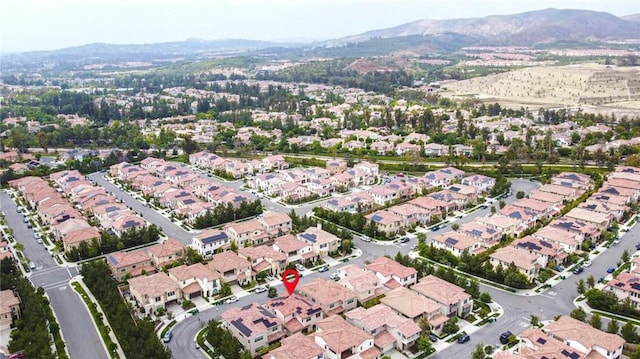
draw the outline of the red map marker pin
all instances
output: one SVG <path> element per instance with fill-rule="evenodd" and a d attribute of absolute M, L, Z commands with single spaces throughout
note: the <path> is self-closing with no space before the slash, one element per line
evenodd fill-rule
<path fill-rule="evenodd" d="M 282 280 L 284 285 L 288 291 L 290 295 L 293 294 L 294 291 L 299 281 L 300 277 L 298 272 L 294 269 L 287 269 L 282 275 Z M 292 275 L 293 275 L 293 280 L 288 282 L 288 278 Z"/>

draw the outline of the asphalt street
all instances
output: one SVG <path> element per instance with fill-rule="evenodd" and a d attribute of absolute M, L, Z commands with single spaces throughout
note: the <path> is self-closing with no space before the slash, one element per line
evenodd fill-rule
<path fill-rule="evenodd" d="M 9 226 L 13 229 L 14 238 L 25 246 L 23 253 L 36 264 L 36 269 L 31 272 L 29 279 L 35 287 L 43 287 L 49 298 L 54 312 L 58 320 L 71 359 L 79 359 L 89 357 L 99 359 L 108 359 L 100 335 L 92 324 L 93 319 L 82 300 L 69 285 L 69 280 L 78 274 L 76 267 L 60 267 L 43 245 L 36 242 L 33 230 L 28 228 L 27 224 L 23 222 L 24 215 L 16 211 L 17 207 L 6 191 L 0 191 L 0 209 L 4 214 Z"/>

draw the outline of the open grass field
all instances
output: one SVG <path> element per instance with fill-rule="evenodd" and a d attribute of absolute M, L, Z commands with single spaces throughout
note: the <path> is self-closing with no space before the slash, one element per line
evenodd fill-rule
<path fill-rule="evenodd" d="M 444 88 L 442 95 L 455 98 L 474 97 L 489 103 L 497 102 L 503 105 L 514 107 L 522 106 L 531 108 L 544 107 L 580 107 L 598 112 L 602 111 L 609 113 L 640 115 L 640 67 L 620 67 L 595 64 L 578 64 L 574 65 L 534 67 L 449 83 Z"/>

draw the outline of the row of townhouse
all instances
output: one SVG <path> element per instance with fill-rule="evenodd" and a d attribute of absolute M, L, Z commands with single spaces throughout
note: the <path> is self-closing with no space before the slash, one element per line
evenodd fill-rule
<path fill-rule="evenodd" d="M 495 183 L 493 179 L 479 175 L 463 177 L 464 173 L 452 167 L 429 173 L 420 178 L 427 187 L 424 188 L 443 187 L 447 188 L 424 196 L 418 197 L 405 203 L 393 206 L 383 210 L 376 211 L 366 216 L 367 219 L 375 223 L 379 231 L 383 232 L 389 236 L 405 230 L 414 225 L 427 225 L 435 218 L 442 218 L 452 211 L 464 208 L 470 204 L 476 202 L 480 194 L 491 189 Z M 416 192 L 417 188 L 411 185 L 409 181 L 392 181 L 387 184 L 373 187 L 368 193 L 372 198 L 375 205 L 385 205 L 397 201 L 403 201 L 412 197 Z M 328 203 L 324 206 L 333 210 L 340 208 L 337 203 Z M 453 182 L 462 179 L 462 184 Z M 370 208 L 365 205 L 360 208 Z"/>
<path fill-rule="evenodd" d="M 109 173 L 114 177 L 129 184 L 135 190 L 140 191 L 145 195 L 155 198 L 162 206 L 172 210 L 181 217 L 193 222 L 197 217 L 204 215 L 213 208 L 217 206 L 230 204 L 236 208 L 244 202 L 251 200 L 248 196 L 231 188 L 222 186 L 216 181 L 210 178 L 204 177 L 190 168 L 181 164 L 170 163 L 160 159 L 149 157 L 142 161 L 140 166 L 133 165 L 125 162 L 112 166 Z"/>
<path fill-rule="evenodd" d="M 282 155 L 273 155 L 266 157 L 261 160 L 248 160 L 226 159 L 217 155 L 203 151 L 188 155 L 190 163 L 200 168 L 207 169 L 214 171 L 221 171 L 226 173 L 234 178 L 240 178 L 251 175 L 265 173 L 288 168 L 289 166 Z"/>
<path fill-rule="evenodd" d="M 444 323 L 452 316 L 468 314 L 474 304 L 471 297 L 461 288 L 433 276 L 426 277 L 417 283 L 417 272 L 412 268 L 404 266 L 386 257 L 379 257 L 363 269 L 352 264 L 339 269 L 341 279 L 337 282 L 319 278 L 303 285 L 292 295 L 272 299 L 262 305 L 256 303 L 239 308 L 231 308 L 222 314 L 224 324 L 239 341 L 254 355 L 265 347 L 281 339 L 282 346 L 266 354 L 262 358 L 279 359 L 297 358 L 301 359 L 324 358 L 350 358 L 356 355 L 363 358 L 375 358 L 393 349 L 406 350 L 415 344 L 421 333 L 419 322 L 425 317 L 436 331 L 441 330 Z M 376 287 L 376 296 L 382 296 L 381 303 L 368 309 L 357 307 L 365 288 Z M 310 331 L 314 334 L 305 337 Z"/>
<path fill-rule="evenodd" d="M 592 358 L 615 359 L 622 357 L 622 352 L 625 341 L 620 335 L 605 332 L 595 328 L 589 324 L 567 316 L 560 316 L 558 319 L 547 324 L 542 329 L 534 327 L 527 329 L 518 335 L 519 340 L 517 345 L 508 351 L 499 351 L 494 354 L 494 359 L 526 359 L 549 358 L 564 358 L 583 359 Z"/>
<path fill-rule="evenodd" d="M 519 237 L 527 230 L 558 215 L 566 203 L 574 200 L 593 188 L 593 181 L 587 176 L 578 173 L 564 172 L 552 178 L 550 184 L 542 186 L 527 197 L 520 199 L 501 209 L 498 213 L 476 218 L 474 222 L 464 224 L 456 231 L 445 232 L 428 240 L 434 247 L 446 249 L 458 256 L 464 253 L 477 254 L 495 246 L 504 236 Z M 568 212 L 565 216 L 553 220 L 549 225 L 530 235 L 513 241 L 509 246 L 497 250 L 488 258 L 493 266 L 507 266 L 513 263 L 531 280 L 536 278 L 540 269 L 546 267 L 551 261 L 561 265 L 569 255 L 579 249 L 584 239 L 596 239 L 610 224 L 614 217 L 605 211 L 612 206 L 591 199 Z M 622 215 L 624 208 L 615 207 Z"/>
<path fill-rule="evenodd" d="M 272 240 L 277 237 L 287 234 L 292 230 L 292 221 L 288 214 L 276 212 L 268 211 L 256 218 L 244 221 L 228 223 L 223 227 L 223 230 L 211 229 L 203 231 L 192 239 L 192 246 L 198 253 L 207 258 L 220 249 L 228 249 L 233 241 L 238 247 L 255 246 L 264 244 Z"/>
<path fill-rule="evenodd" d="M 117 203 L 116 198 L 107 194 L 103 188 L 95 186 L 76 170 L 69 171 L 65 170 L 51 174 L 50 179 L 55 188 L 51 187 L 48 181 L 37 177 L 26 177 L 9 182 L 11 186 L 18 190 L 28 202 L 30 208 L 35 209 L 43 223 L 50 228 L 55 240 L 62 241 L 65 252 L 75 248 L 82 242 L 90 242 L 95 239 L 99 239 L 101 235 L 99 229 L 90 225 L 84 216 L 94 216 L 99 222 L 102 229 L 116 235 L 120 235 L 125 231 L 146 226 L 147 222 L 127 208 Z"/>
<path fill-rule="evenodd" d="M 294 200 L 304 198 L 314 194 L 324 197 L 329 195 L 339 188 L 347 189 L 357 186 L 374 184 L 379 174 L 378 165 L 367 162 L 360 162 L 351 169 L 347 169 L 345 161 L 328 161 L 326 169 L 318 167 L 300 168 L 279 171 L 279 173 L 270 173 L 258 175 L 249 181 L 249 186 L 261 191 L 270 196 L 277 196 Z"/>

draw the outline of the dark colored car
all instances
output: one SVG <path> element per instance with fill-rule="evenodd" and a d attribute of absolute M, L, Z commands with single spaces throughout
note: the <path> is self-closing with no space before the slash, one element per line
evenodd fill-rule
<path fill-rule="evenodd" d="M 458 338 L 457 342 L 461 344 L 464 343 L 465 343 L 470 340 L 470 336 L 467 334 L 465 334 Z"/>
<path fill-rule="evenodd" d="M 579 274 L 583 272 L 584 270 L 584 268 L 582 267 L 578 267 L 574 269 L 573 273 L 575 274 Z"/>
<path fill-rule="evenodd" d="M 607 269 L 607 273 L 613 273 L 615 272 L 615 268 L 614 267 L 610 267 Z"/>
<path fill-rule="evenodd" d="M 513 335 L 512 332 L 508 331 L 505 332 L 500 335 L 500 336 L 499 340 L 501 344 L 506 344 L 509 342 L 509 338 Z"/>
<path fill-rule="evenodd" d="M 411 240 L 407 237 L 402 237 L 400 240 L 401 243 L 406 243 L 410 241 Z"/>
<path fill-rule="evenodd" d="M 440 339 L 434 334 L 429 334 L 429 338 L 431 342 L 436 342 Z"/>

